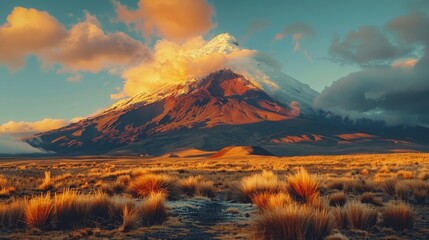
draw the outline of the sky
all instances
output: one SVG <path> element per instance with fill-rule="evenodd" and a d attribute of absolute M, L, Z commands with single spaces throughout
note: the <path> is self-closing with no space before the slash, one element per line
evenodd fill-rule
<path fill-rule="evenodd" d="M 0 153 L 10 140 L 27 133 L 44 131 L 65 125 L 96 113 L 123 98 L 139 92 L 140 86 L 150 84 L 150 78 L 135 80 L 135 73 L 144 73 L 149 76 L 161 77 L 151 72 L 158 68 L 149 63 L 167 59 L 165 51 L 156 51 L 162 47 L 175 51 L 210 39 L 218 34 L 227 32 L 236 37 L 242 47 L 268 54 L 279 62 L 284 73 L 310 86 L 321 94 L 314 102 L 315 107 L 351 117 L 365 116 L 370 118 L 383 119 L 392 124 L 404 123 L 427 126 L 429 122 L 428 103 L 428 73 L 424 66 L 428 57 L 429 0 L 369 0 L 355 1 L 333 0 L 320 1 L 252 0 L 172 0 L 160 1 L 138 0 L 79 0 L 69 1 L 43 0 L 0 1 Z"/>

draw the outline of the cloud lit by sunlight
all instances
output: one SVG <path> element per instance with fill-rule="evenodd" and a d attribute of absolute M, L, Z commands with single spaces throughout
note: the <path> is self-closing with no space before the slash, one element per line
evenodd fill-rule
<path fill-rule="evenodd" d="M 129 25 L 133 26 L 135 30 L 141 32 L 148 42 L 152 34 L 170 40 L 184 40 L 189 38 L 207 33 L 214 25 L 211 19 L 214 14 L 213 9 L 206 0 L 188 0 L 184 1 L 180 0 L 155 1 L 151 0 L 140 0 L 138 4 L 138 9 L 134 10 L 130 10 L 127 6 L 122 5 L 117 1 L 115 1 L 117 15 L 119 20 Z"/>

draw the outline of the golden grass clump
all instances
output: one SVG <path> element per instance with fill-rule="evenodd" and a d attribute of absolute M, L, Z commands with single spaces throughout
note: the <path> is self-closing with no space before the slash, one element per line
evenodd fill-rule
<path fill-rule="evenodd" d="M 338 207 L 332 211 L 334 215 L 337 227 L 342 228 L 348 227 L 360 229 L 364 230 L 368 230 L 368 229 L 376 224 L 378 215 L 377 211 L 361 203 L 354 201 L 352 201 L 347 203 L 341 208 Z"/>
<path fill-rule="evenodd" d="M 413 177 L 413 172 L 404 170 L 398 170 L 396 174 L 398 178 L 408 179 L 412 179 Z"/>
<path fill-rule="evenodd" d="M 284 189 L 283 184 L 279 182 L 278 178 L 273 172 L 269 171 L 264 171 L 259 174 L 254 174 L 250 176 L 244 177 L 238 185 L 239 186 L 233 186 L 232 192 L 234 196 L 232 198 L 241 202 L 251 202 L 252 196 L 262 193 L 266 192 L 267 193 L 277 193 Z"/>
<path fill-rule="evenodd" d="M 417 203 L 421 204 L 425 203 L 425 202 L 428 197 L 429 187 L 429 183 L 425 181 L 421 180 L 413 179 L 414 180 L 409 180 L 403 182 L 410 187 L 408 188 L 411 188 L 411 193 Z"/>
<path fill-rule="evenodd" d="M 316 210 L 304 205 L 290 204 L 285 206 L 276 208 L 262 212 L 260 216 L 256 220 L 255 224 L 256 236 L 257 239 L 322 239 L 331 233 L 333 226 L 333 222 L 332 217 L 327 210 Z"/>
<path fill-rule="evenodd" d="M 182 179 L 179 184 L 180 187 L 182 192 L 186 195 L 191 197 L 196 196 L 202 196 L 211 198 L 215 197 L 216 193 L 214 186 L 212 181 L 207 181 L 200 175 L 196 176 L 190 176 L 185 179 Z"/>
<path fill-rule="evenodd" d="M 25 221 L 28 227 L 33 228 L 44 229 L 48 227 L 51 223 L 54 213 L 54 208 L 53 204 L 51 200 L 50 193 L 36 197 L 33 198 L 26 203 L 24 215 Z"/>
<path fill-rule="evenodd" d="M 382 191 L 391 196 L 395 196 L 396 192 L 396 187 L 398 182 L 397 179 L 394 179 L 390 178 L 392 179 L 387 179 L 379 184 L 380 187 Z"/>
<path fill-rule="evenodd" d="M 259 193 L 252 196 L 251 200 L 259 209 L 264 210 L 269 210 L 273 209 L 277 207 L 283 207 L 293 202 L 292 201 L 292 200 L 288 194 L 280 192 L 279 193 L 261 192 L 263 193 Z"/>
<path fill-rule="evenodd" d="M 256 220 L 255 225 L 256 235 L 256 239 L 305 239 L 306 232 L 308 228 L 309 221 L 309 217 L 311 213 L 308 207 L 305 207 L 294 204 L 292 204 L 284 207 L 278 208 L 263 212 Z"/>
<path fill-rule="evenodd" d="M 89 198 L 88 199 L 89 206 L 88 215 L 105 219 L 113 216 L 115 215 L 111 213 L 114 207 L 114 203 L 113 200 L 109 196 L 102 192 L 97 192 L 95 193 L 85 197 Z"/>
<path fill-rule="evenodd" d="M 414 221 L 414 215 L 413 211 L 410 206 L 402 202 L 391 202 L 386 205 L 382 211 L 383 221 L 384 226 L 392 228 L 392 229 L 400 231 L 406 229 L 410 229 L 413 227 Z"/>
<path fill-rule="evenodd" d="M 142 223 L 146 226 L 157 225 L 162 223 L 166 220 L 167 216 L 167 207 L 165 203 L 166 198 L 166 194 L 162 192 L 152 192 L 146 197 L 144 201 L 140 207 L 140 211 L 142 215 Z"/>
<path fill-rule="evenodd" d="M 363 178 L 358 178 L 351 182 L 351 186 L 354 191 L 358 193 L 370 192 L 376 189 L 376 185 L 372 180 Z"/>
<path fill-rule="evenodd" d="M 299 169 L 295 174 L 287 176 L 288 184 L 288 191 L 292 198 L 297 201 L 301 203 L 310 203 L 318 198 L 320 193 L 318 189 L 319 185 L 319 181 L 317 176 L 311 175 L 303 168 Z"/>
<path fill-rule="evenodd" d="M 16 200 L 9 204 L 4 204 L 0 205 L 0 228 L 4 228 L 13 229 L 18 228 L 23 226 L 24 220 L 25 205 L 26 205 L 24 200 Z"/>
<path fill-rule="evenodd" d="M 129 205 L 125 205 L 123 209 L 122 217 L 123 221 L 122 225 L 119 227 L 119 231 L 126 232 L 134 228 L 139 224 L 140 220 L 140 216 L 138 210 L 134 207 Z"/>
<path fill-rule="evenodd" d="M 347 199 L 347 195 L 345 193 L 341 191 L 342 192 L 335 192 L 329 195 L 329 205 L 332 206 L 342 206 L 346 203 Z"/>
<path fill-rule="evenodd" d="M 169 176 L 165 174 L 146 174 L 137 178 L 130 182 L 128 189 L 129 192 L 135 196 L 144 197 L 148 196 L 152 193 L 162 192 L 167 195 L 171 199 L 178 199 L 180 194 L 180 189 L 177 183 L 177 179 L 173 177 Z"/>
<path fill-rule="evenodd" d="M 45 191 L 49 190 L 53 188 L 53 182 L 51 178 L 51 174 L 50 171 L 46 171 L 45 170 L 44 175 L 45 176 L 42 182 L 39 186 L 39 190 Z"/>
<path fill-rule="evenodd" d="M 362 194 L 360 198 L 361 203 L 372 204 L 380 206 L 384 205 L 383 204 L 382 199 L 379 198 L 374 196 L 371 192 L 366 192 Z"/>
<path fill-rule="evenodd" d="M 62 193 L 58 194 L 56 193 L 54 197 L 54 203 L 55 222 L 57 227 L 62 228 L 67 228 L 74 227 L 79 224 L 83 222 L 88 215 L 89 214 L 90 206 L 88 199 L 88 197 L 78 194 L 76 190 L 66 189 Z"/>
<path fill-rule="evenodd" d="M 10 193 L 12 193 L 16 190 L 15 187 L 12 186 L 10 182 L 4 175 L 0 175 L 0 197 L 6 197 L 10 195 Z"/>

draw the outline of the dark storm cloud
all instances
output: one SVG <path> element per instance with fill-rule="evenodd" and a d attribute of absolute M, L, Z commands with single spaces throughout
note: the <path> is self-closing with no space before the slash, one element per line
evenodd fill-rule
<path fill-rule="evenodd" d="M 395 67 L 375 68 L 365 69 L 348 75 L 336 81 L 329 87 L 322 91 L 315 101 L 315 107 L 317 108 L 353 118 L 361 118 L 363 117 L 371 119 L 384 120 L 389 124 L 401 124 L 429 126 L 429 71 L 428 67 L 429 51 L 429 35 L 427 29 L 429 29 L 429 17 L 422 13 L 413 13 L 406 16 L 396 18 L 386 24 L 386 28 L 391 31 L 393 35 L 397 37 L 397 41 L 412 46 L 419 46 L 424 48 L 420 59 L 416 60 L 415 66 L 407 67 Z M 370 55 L 377 56 L 382 56 L 384 55 L 368 53 L 368 49 L 361 49 L 368 61 Z M 393 52 L 384 56 L 394 58 L 394 52 Z M 370 50 L 373 46 L 368 47 Z"/>
<path fill-rule="evenodd" d="M 371 26 L 362 26 L 356 31 L 349 32 L 343 40 L 339 36 L 335 36 L 332 41 L 330 46 L 329 53 L 333 56 L 335 60 L 345 63 L 353 63 L 363 65 L 378 63 L 395 58 L 404 54 L 407 51 L 401 47 L 394 45 L 382 31 L 375 27 Z"/>

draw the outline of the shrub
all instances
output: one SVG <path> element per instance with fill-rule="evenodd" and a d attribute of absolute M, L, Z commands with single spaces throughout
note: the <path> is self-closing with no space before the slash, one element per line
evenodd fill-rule
<path fill-rule="evenodd" d="M 53 216 L 54 208 L 50 197 L 50 193 L 30 199 L 26 204 L 24 215 L 26 224 L 31 228 L 45 229 L 49 226 Z"/>
<path fill-rule="evenodd" d="M 200 176 L 191 176 L 185 179 L 181 180 L 179 184 L 182 192 L 188 196 L 202 196 L 211 198 L 215 197 L 215 192 L 216 192 L 212 181 L 208 181 L 204 180 L 202 176 L 198 175 Z"/>
<path fill-rule="evenodd" d="M 163 223 L 167 217 L 167 208 L 165 204 L 166 196 L 166 194 L 161 192 L 151 192 L 147 197 L 142 204 L 140 208 L 140 209 L 142 216 L 142 223 L 147 226 L 155 225 Z"/>
<path fill-rule="evenodd" d="M 46 171 L 44 172 L 45 176 L 42 182 L 39 186 L 39 190 L 45 191 L 49 190 L 53 188 L 53 181 L 51 179 L 51 173 L 48 171 Z"/>
<path fill-rule="evenodd" d="M 292 175 L 288 175 L 288 189 L 289 193 L 293 199 L 301 203 L 309 203 L 315 200 L 319 197 L 319 190 L 318 192 L 319 182 L 317 176 L 308 174 L 308 173 L 303 167 L 299 171 Z"/>
<path fill-rule="evenodd" d="M 402 202 L 391 202 L 385 206 L 382 212 L 384 226 L 392 228 L 395 230 L 399 230 L 410 229 L 413 227 L 414 220 L 414 216 L 413 211 L 408 205 Z"/>
<path fill-rule="evenodd" d="M 180 193 L 176 178 L 163 174 L 155 175 L 157 174 L 147 174 L 139 177 L 130 182 L 128 191 L 135 196 L 144 197 L 148 196 L 152 193 L 162 192 L 166 195 L 171 199 L 176 199 L 179 197 Z"/>
<path fill-rule="evenodd" d="M 347 197 L 347 195 L 343 192 L 336 192 L 329 195 L 329 205 L 332 206 L 342 206 L 346 203 Z"/>

